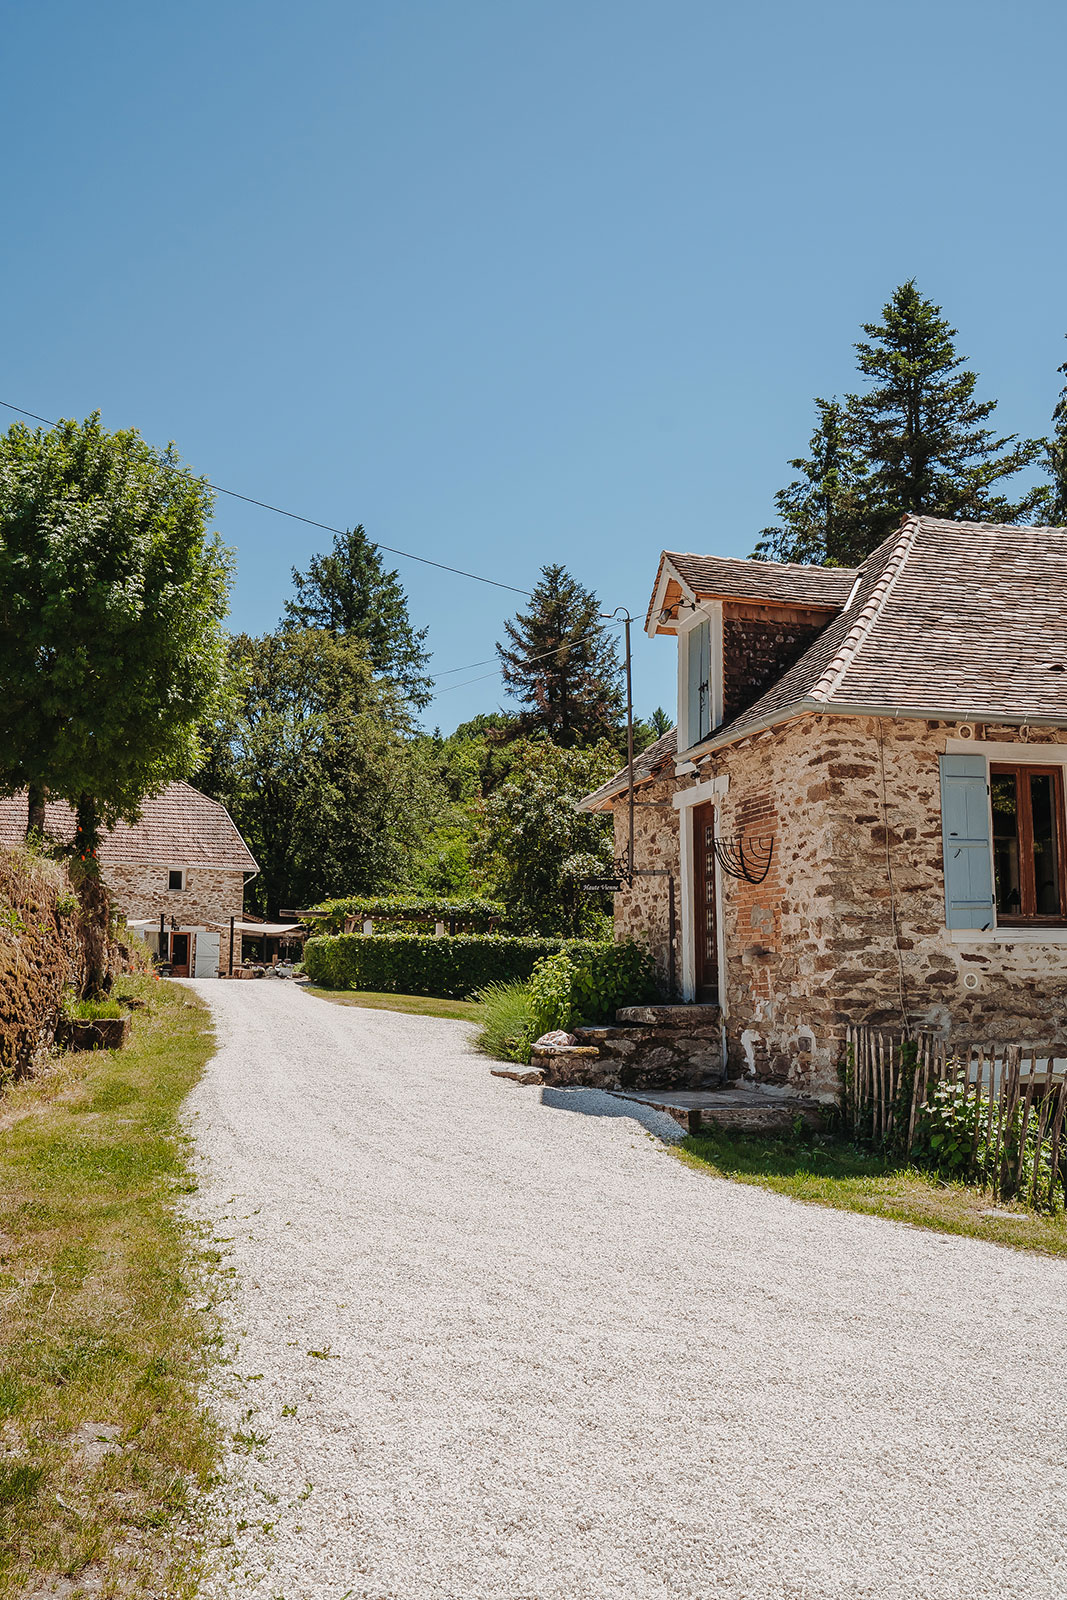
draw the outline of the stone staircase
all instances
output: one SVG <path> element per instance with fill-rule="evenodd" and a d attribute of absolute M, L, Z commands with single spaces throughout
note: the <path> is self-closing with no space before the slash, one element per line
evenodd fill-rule
<path fill-rule="evenodd" d="M 494 1075 L 526 1084 L 562 1089 L 593 1088 L 608 1091 L 668 1114 L 694 1134 L 706 1123 L 747 1133 L 780 1131 L 791 1126 L 798 1116 L 814 1127 L 821 1123 L 820 1106 L 784 1088 L 726 1081 L 722 1052 L 722 1018 L 717 1005 L 684 1004 L 621 1008 L 613 1025 L 581 1027 L 574 1029 L 575 1044 L 560 1044 L 533 1050 L 529 1070 L 495 1069 Z"/>
<path fill-rule="evenodd" d="M 542 1083 L 556 1087 L 586 1087 L 641 1090 L 657 1087 L 700 1089 L 722 1082 L 721 1014 L 717 1005 L 634 1006 L 618 1011 L 615 1025 L 575 1028 L 576 1043 L 533 1051 L 530 1071 L 539 1071 Z"/>

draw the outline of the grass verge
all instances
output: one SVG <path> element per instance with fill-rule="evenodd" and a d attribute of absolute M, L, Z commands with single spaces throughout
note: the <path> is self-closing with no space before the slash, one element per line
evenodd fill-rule
<path fill-rule="evenodd" d="M 187 1231 L 174 1211 L 175 1196 L 192 1188 L 178 1108 L 215 1048 L 206 1008 L 191 991 L 146 977 L 124 977 L 116 992 L 140 1002 L 126 1049 L 59 1056 L 37 1077 L 8 1089 L 0 1106 L 0 1596 L 163 1596 L 176 1600 L 195 1594 L 199 1543 L 191 1505 L 214 1471 L 218 1451 L 214 1427 L 197 1394 L 211 1332 L 188 1298 L 197 1270 Z"/>
<path fill-rule="evenodd" d="M 987 1190 L 943 1179 L 917 1168 L 866 1153 L 852 1145 L 827 1137 L 770 1139 L 717 1132 L 688 1137 L 674 1148 L 679 1158 L 692 1167 L 722 1178 L 753 1184 L 800 1201 L 882 1217 L 941 1232 L 962 1235 L 1051 1255 L 1067 1256 L 1067 1223 L 1062 1215 L 1049 1216 L 995 1202 Z"/>
<path fill-rule="evenodd" d="M 420 996 L 362 991 L 347 991 L 327 989 L 305 984 L 303 991 L 315 997 L 343 1005 L 459 1020 L 480 1021 L 482 1008 L 479 1002 Z"/>

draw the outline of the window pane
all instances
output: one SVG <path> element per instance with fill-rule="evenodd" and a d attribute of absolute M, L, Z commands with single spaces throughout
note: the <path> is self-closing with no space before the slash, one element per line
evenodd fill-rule
<path fill-rule="evenodd" d="M 1051 774 L 1035 774 L 1030 776 L 1030 788 L 1033 834 L 1036 915 L 1042 916 L 1058 916 L 1060 911 L 1058 853 L 1055 820 L 1055 782 Z"/>
<path fill-rule="evenodd" d="M 992 774 L 991 779 L 995 892 L 997 910 L 1002 914 L 1019 916 L 1021 909 L 1019 862 L 1018 807 L 1017 785 L 1014 774 Z"/>

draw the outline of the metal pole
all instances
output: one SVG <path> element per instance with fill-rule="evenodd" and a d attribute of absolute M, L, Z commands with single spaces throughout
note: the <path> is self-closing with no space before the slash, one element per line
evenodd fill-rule
<path fill-rule="evenodd" d="M 166 959 L 165 948 L 165 913 L 161 912 L 160 917 L 159 942 L 159 960 L 161 963 Z"/>
<path fill-rule="evenodd" d="M 627 611 L 624 622 L 626 694 L 627 700 L 627 751 L 628 773 L 628 848 L 627 857 L 628 877 L 632 881 L 634 870 L 635 818 L 632 680 L 631 645 L 630 632 L 632 619 Z"/>
<path fill-rule="evenodd" d="M 229 975 L 232 979 L 233 972 L 235 931 L 234 929 L 235 921 L 235 917 L 231 915 L 230 922 L 229 961 Z"/>

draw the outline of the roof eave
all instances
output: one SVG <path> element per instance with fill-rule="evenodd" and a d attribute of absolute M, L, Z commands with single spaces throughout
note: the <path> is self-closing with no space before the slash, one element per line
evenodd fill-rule
<path fill-rule="evenodd" d="M 679 763 L 703 758 L 712 753 L 808 713 L 848 716 L 876 716 L 899 720 L 933 720 L 960 723 L 975 723 L 1025 727 L 1032 726 L 1067 728 L 1067 715 L 1059 717 L 1017 713 L 1013 714 L 955 706 L 902 706 L 883 703 L 850 703 L 818 700 L 806 697 L 735 730 L 726 730 L 720 737 L 713 736 L 688 750 L 679 752 L 676 759 Z"/>

